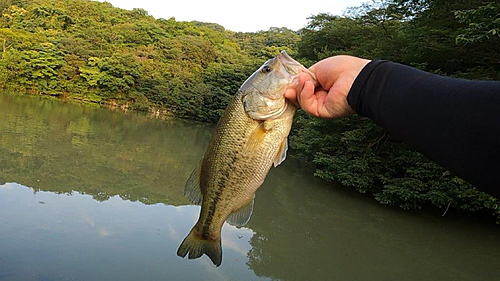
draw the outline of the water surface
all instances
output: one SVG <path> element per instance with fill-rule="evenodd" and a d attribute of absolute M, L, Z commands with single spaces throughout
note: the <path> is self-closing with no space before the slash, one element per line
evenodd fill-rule
<path fill-rule="evenodd" d="M 246 227 L 236 228 L 225 224 L 222 234 L 223 260 L 219 268 L 214 267 L 206 256 L 194 261 L 176 257 L 177 247 L 197 219 L 199 206 L 191 206 L 183 194 L 184 183 L 206 148 L 214 126 L 183 121 L 154 120 L 147 117 L 40 98 L 0 94 L 0 280 L 257 280 L 261 279 L 304 280 L 500 280 L 500 228 L 491 223 L 451 214 L 446 216 L 408 212 L 377 204 L 371 198 L 313 178 L 311 170 L 298 160 L 289 159 L 270 172 L 264 184 L 257 192 L 253 215 Z"/>

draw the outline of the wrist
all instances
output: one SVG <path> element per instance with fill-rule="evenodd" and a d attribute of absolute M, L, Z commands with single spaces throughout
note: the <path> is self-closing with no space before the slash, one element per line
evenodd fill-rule
<path fill-rule="evenodd" d="M 353 77 L 353 82 L 349 90 L 346 98 L 348 105 L 355 113 L 360 115 L 365 116 L 362 109 L 363 107 L 362 93 L 366 87 L 369 78 L 376 67 L 381 63 L 386 62 L 381 60 L 365 60 L 366 62 L 360 66 L 359 71 Z"/>

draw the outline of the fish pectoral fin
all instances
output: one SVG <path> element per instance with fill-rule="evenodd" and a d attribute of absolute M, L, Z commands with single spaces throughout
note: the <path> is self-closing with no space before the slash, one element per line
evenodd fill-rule
<path fill-rule="evenodd" d="M 287 137 L 285 137 L 281 144 L 277 154 L 274 160 L 274 167 L 276 167 L 282 163 L 286 158 L 286 154 L 288 149 L 288 144 Z"/>
<path fill-rule="evenodd" d="M 202 195 L 200 183 L 201 169 L 202 163 L 201 165 L 201 161 L 197 166 L 192 172 L 185 185 L 184 194 L 186 196 L 189 198 L 190 202 L 197 205 L 201 205 L 201 203 L 203 199 L 203 195 Z"/>
<path fill-rule="evenodd" d="M 243 150 L 244 152 L 253 151 L 257 149 L 262 142 L 263 142 L 266 135 L 272 128 L 272 126 L 270 122 L 263 121 L 265 122 L 262 122 L 253 130 L 248 139 Z"/>
<path fill-rule="evenodd" d="M 252 198 L 248 203 L 239 209 L 230 214 L 227 218 L 226 221 L 231 225 L 238 227 L 244 226 L 250 219 L 252 212 L 253 212 L 254 198 Z"/>

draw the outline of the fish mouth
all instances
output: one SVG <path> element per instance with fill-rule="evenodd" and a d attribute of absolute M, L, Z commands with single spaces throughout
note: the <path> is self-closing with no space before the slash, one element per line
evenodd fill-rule
<path fill-rule="evenodd" d="M 278 59 L 284 60 L 298 64 L 299 64 L 299 63 L 289 56 L 285 50 L 283 50 L 283 52 L 282 50 L 278 56 L 277 55 Z"/>
<path fill-rule="evenodd" d="M 276 59 L 285 69 L 289 74 L 295 75 L 299 74 L 302 68 L 304 68 L 301 64 L 289 56 L 286 51 L 283 50 L 276 58 Z"/>
<path fill-rule="evenodd" d="M 298 75 L 299 73 L 304 72 L 311 76 L 316 82 L 317 80 L 316 75 L 308 69 L 291 57 L 289 56 L 285 50 L 283 50 L 277 57 L 277 58 L 281 63 L 284 67 L 287 72 L 293 75 Z"/>

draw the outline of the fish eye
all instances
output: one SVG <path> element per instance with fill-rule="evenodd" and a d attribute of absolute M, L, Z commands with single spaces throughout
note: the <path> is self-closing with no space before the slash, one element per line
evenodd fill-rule
<path fill-rule="evenodd" d="M 269 65 L 265 65 L 262 69 L 261 71 L 264 73 L 267 73 L 271 71 L 272 70 L 270 66 Z"/>

